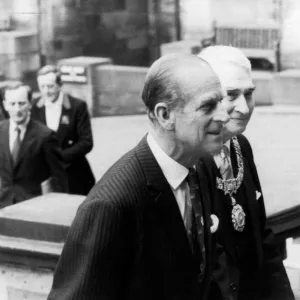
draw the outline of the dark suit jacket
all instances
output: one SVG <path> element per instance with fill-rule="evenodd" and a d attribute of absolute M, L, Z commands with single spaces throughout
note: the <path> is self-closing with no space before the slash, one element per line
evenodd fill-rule
<path fill-rule="evenodd" d="M 101 180 L 97 183 L 79 209 L 70 230 L 61 256 L 56 269 L 52 289 L 48 299 L 55 300 L 109 299 L 152 300 L 162 299 L 167 300 L 175 300 L 204 299 L 208 288 L 215 258 L 216 246 L 214 238 L 210 233 L 210 226 L 205 226 L 207 260 L 205 276 L 201 285 L 199 282 L 200 258 L 194 257 L 190 248 L 182 218 L 175 198 L 161 170 L 144 138 L 136 147 L 125 155 L 107 171 Z M 205 224 L 209 224 L 210 214 L 210 206 L 204 179 L 201 186 Z"/>
<path fill-rule="evenodd" d="M 201 167 L 205 172 L 211 183 L 213 198 L 213 210 L 220 220 L 220 225 L 217 234 L 217 238 L 219 243 L 224 246 L 227 254 L 227 259 L 231 280 L 230 286 L 234 295 L 237 297 L 240 285 L 248 286 L 255 295 L 254 297 L 245 295 L 239 299 L 253 299 L 292 300 L 294 298 L 287 275 L 282 262 L 280 252 L 278 248 L 274 243 L 274 237 L 271 229 L 267 227 L 266 220 L 266 216 L 263 195 L 257 200 L 256 190 L 262 194 L 262 192 L 259 179 L 254 161 L 251 147 L 248 141 L 243 135 L 239 135 L 238 140 L 242 151 L 244 167 L 244 177 L 242 185 L 245 192 L 245 201 L 247 208 L 246 222 L 250 220 L 252 232 L 250 234 L 253 239 L 255 256 L 248 258 L 248 265 L 253 265 L 254 272 L 248 272 L 241 283 L 240 272 L 240 268 L 236 250 L 231 221 L 227 221 L 230 217 L 231 208 L 227 205 L 229 199 L 224 195 L 223 191 L 217 190 L 216 185 L 216 178 L 221 176 L 212 156 L 208 156 L 201 161 Z M 219 299 L 225 299 L 227 296 L 223 294 Z M 231 150 L 233 162 L 235 153 Z"/>
<path fill-rule="evenodd" d="M 1 121 L 8 118 L 8 115 L 4 108 L 3 103 L 3 96 L 0 90 L 0 121 Z"/>
<path fill-rule="evenodd" d="M 29 121 L 25 135 L 23 139 L 17 163 L 13 166 L 9 144 L 9 120 L 0 121 L 0 208 L 37 196 L 41 194 L 41 183 L 51 177 L 51 184 L 53 191 L 60 192 L 67 192 L 67 179 L 62 158 L 54 132 L 50 130 L 44 125 L 32 120 Z"/>
<path fill-rule="evenodd" d="M 91 151 L 93 147 L 93 140 L 90 119 L 86 104 L 85 102 L 65 94 L 64 95 L 63 106 L 59 126 L 57 132 L 56 132 L 60 147 L 62 148 L 63 157 L 67 165 L 66 170 L 68 175 L 69 193 L 86 195 L 88 193 L 95 183 L 94 176 L 85 155 Z M 34 102 L 31 112 L 32 118 L 46 124 L 46 120 L 44 100 L 41 98 L 37 98 Z"/>

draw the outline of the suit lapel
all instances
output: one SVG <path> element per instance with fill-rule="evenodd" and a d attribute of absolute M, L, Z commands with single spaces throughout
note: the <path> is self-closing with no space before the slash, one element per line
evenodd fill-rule
<path fill-rule="evenodd" d="M 185 256 L 189 256 L 193 254 L 192 253 L 183 221 L 178 205 L 171 189 L 167 188 L 161 192 L 155 200 L 156 202 L 156 207 L 159 214 L 161 222 L 168 233 L 168 235 L 173 244 L 177 247 L 179 246 L 185 255 Z"/>
<path fill-rule="evenodd" d="M 137 147 L 136 155 L 138 157 L 143 169 L 147 183 L 147 187 L 152 203 L 155 207 L 160 222 L 165 230 L 170 241 L 174 245 L 174 249 L 180 249 L 185 256 L 191 256 L 192 252 L 189 243 L 184 225 L 177 202 L 173 193 L 157 162 L 148 145 L 146 138 L 145 136 Z"/>
<path fill-rule="evenodd" d="M 35 106 L 37 107 L 32 109 L 32 117 L 37 120 L 46 125 L 46 121 L 45 106 L 45 102 L 43 98 L 41 97 L 37 102 Z"/>
<path fill-rule="evenodd" d="M 36 136 L 35 130 L 33 130 L 34 124 L 32 121 L 33 120 L 30 120 L 27 126 L 27 128 L 23 139 L 21 143 L 21 147 L 17 161 L 14 168 L 16 170 L 22 160 L 24 156 L 29 150 L 28 150 L 30 146 L 34 140 Z"/>
<path fill-rule="evenodd" d="M 259 215 L 257 211 L 256 194 L 256 189 L 259 188 L 255 186 L 255 182 L 253 176 L 254 176 L 251 171 L 251 163 L 248 159 L 243 150 L 241 143 L 240 145 L 243 157 L 244 173 L 243 183 L 242 183 L 245 190 L 245 197 L 247 198 L 245 202 L 247 206 L 248 210 L 248 219 L 251 223 L 253 231 L 253 236 L 259 260 L 262 260 L 261 254 L 261 250 L 260 246 L 261 236 Z M 234 172 L 236 170 L 237 170 L 237 161 L 236 157 L 231 156 L 233 163 Z M 236 176 L 237 171 L 234 173 Z M 233 150 L 233 144 L 231 148 Z M 247 215 L 246 217 L 246 223 L 247 221 Z"/>
<path fill-rule="evenodd" d="M 10 169 L 14 168 L 13 167 L 12 159 L 11 155 L 9 139 L 9 120 L 8 120 L 3 123 L 2 132 L 1 136 L 4 137 L 0 139 L 0 146 L 1 144 L 0 151 L 3 153 L 4 159 L 8 164 Z"/>
<path fill-rule="evenodd" d="M 257 211 L 256 194 L 256 188 L 254 183 L 254 179 L 252 178 L 252 174 L 250 169 L 249 164 L 250 163 L 246 157 L 243 157 L 244 165 L 244 178 L 243 182 L 245 190 L 245 194 L 247 198 L 248 207 L 249 211 L 249 216 L 253 230 L 254 236 L 253 235 L 255 242 L 256 240 L 256 247 L 258 255 L 259 256 L 261 252 L 260 250 L 260 246 L 259 246 L 261 239 L 261 233 L 259 225 L 260 225 L 259 215 Z"/>
<path fill-rule="evenodd" d="M 71 104 L 68 95 L 64 94 L 63 94 L 63 101 L 62 110 L 59 122 L 59 126 L 57 132 L 57 136 L 59 141 L 65 140 L 64 139 L 67 134 L 69 126 L 69 124 L 71 120 Z"/>

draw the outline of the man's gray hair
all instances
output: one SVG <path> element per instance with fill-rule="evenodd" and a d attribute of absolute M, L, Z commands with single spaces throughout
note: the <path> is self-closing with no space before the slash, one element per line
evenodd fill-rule
<path fill-rule="evenodd" d="M 171 111 L 176 107 L 182 107 L 187 99 L 188 95 L 182 88 L 182 83 L 179 74 L 185 71 L 188 65 L 201 64 L 207 66 L 207 63 L 193 55 L 181 54 L 170 54 L 162 57 L 155 61 L 150 67 L 146 76 L 145 82 L 142 95 L 142 99 L 146 107 L 149 118 L 153 120 L 154 118 L 153 112 L 157 103 L 166 103 Z"/>
<path fill-rule="evenodd" d="M 206 48 L 199 53 L 198 57 L 203 59 L 203 60 L 207 61 L 214 71 L 218 74 L 218 68 L 222 67 L 223 63 L 230 63 L 244 69 L 248 72 L 251 72 L 251 65 L 250 61 L 246 56 L 240 49 L 231 46 L 218 45 L 212 46 Z"/>

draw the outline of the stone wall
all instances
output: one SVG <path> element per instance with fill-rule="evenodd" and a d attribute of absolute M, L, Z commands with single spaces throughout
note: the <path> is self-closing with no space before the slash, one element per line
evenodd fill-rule
<path fill-rule="evenodd" d="M 148 36 L 149 58 L 149 65 L 161 55 L 160 44 L 172 42 L 176 40 L 176 15 L 175 0 L 148 0 Z"/>
<path fill-rule="evenodd" d="M 96 92 L 97 96 L 94 100 L 94 116 L 129 114 L 134 114 L 145 113 L 145 107 L 142 101 L 141 95 L 146 74 L 148 69 L 143 67 L 138 67 L 114 65 L 106 65 L 100 66 L 96 69 L 96 83 L 97 81 Z"/>
<path fill-rule="evenodd" d="M 181 14 L 182 32 L 182 38 L 185 40 L 196 40 L 201 41 L 201 39 L 209 37 L 213 35 L 212 26 L 213 17 L 212 12 L 212 0 L 181 0 L 180 5 Z"/>
<path fill-rule="evenodd" d="M 147 0 L 120 0 L 112 1 L 108 0 L 102 1 L 84 0 L 3 0 L 2 6 L 12 17 L 14 27 L 30 29 L 38 31 L 40 35 L 41 52 L 43 56 L 44 63 L 54 63 L 60 59 L 81 55 L 96 56 L 111 56 L 118 64 L 143 65 L 147 65 L 148 61 L 148 31 L 147 8 Z"/>
<path fill-rule="evenodd" d="M 285 68 L 300 68 L 300 46 L 299 31 L 300 9 L 300 1 L 296 0 L 283 0 L 283 4 L 282 27 L 282 44 L 281 48 L 282 52 L 282 63 Z"/>
<path fill-rule="evenodd" d="M 93 105 L 93 117 L 112 115 L 125 115 L 145 113 L 145 108 L 141 96 L 145 78 L 148 68 L 142 67 L 123 66 L 117 65 L 105 65 L 95 68 L 95 95 Z M 267 72 L 253 72 L 253 79 L 256 86 L 255 97 L 256 105 L 272 105 L 272 98 L 273 80 L 274 74 Z M 281 83 L 276 82 L 276 86 L 280 86 Z"/>
<path fill-rule="evenodd" d="M 143 0 L 137 1 L 133 0 L 123 1 L 123 6 L 116 6 L 117 3 L 122 4 L 120 0 L 115 2 L 106 0 L 107 1 L 99 1 L 98 7 L 83 7 L 83 14 L 81 17 L 83 23 L 82 28 L 83 55 L 96 56 L 107 56 L 112 57 L 115 62 L 119 64 L 140 65 L 146 65 L 148 62 L 148 40 L 147 31 L 148 27 L 147 20 L 147 1 Z"/>

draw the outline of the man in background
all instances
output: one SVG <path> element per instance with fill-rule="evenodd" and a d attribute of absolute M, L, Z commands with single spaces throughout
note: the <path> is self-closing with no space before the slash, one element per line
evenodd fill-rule
<path fill-rule="evenodd" d="M 0 122 L 0 208 L 13 204 L 35 197 L 42 194 L 42 189 L 46 187 L 47 191 L 62 192 L 67 192 L 67 177 L 64 168 L 64 164 L 60 150 L 54 133 L 44 125 L 30 119 L 31 99 L 31 92 L 29 87 L 21 83 L 17 83 L 6 87 L 4 94 L 4 107 L 9 115 L 9 119 Z"/>
<path fill-rule="evenodd" d="M 64 160 L 66 163 L 66 171 L 68 176 L 69 192 L 71 194 L 87 195 L 95 183 L 95 179 L 86 156 L 93 148 L 93 141 L 90 118 L 86 103 L 83 101 L 66 94 L 61 91 L 61 81 L 60 74 L 55 66 L 48 65 L 42 68 L 38 73 L 37 80 L 41 95 L 34 103 L 31 114 L 33 118 L 45 124 L 56 133 L 62 152 Z"/>
<path fill-rule="evenodd" d="M 210 155 L 201 161 L 200 168 L 206 169 L 212 188 L 214 212 L 220 220 L 220 225 L 217 234 L 218 242 L 223 245 L 226 251 L 231 280 L 230 287 L 237 300 L 295 300 L 290 285 L 277 245 L 275 245 L 272 230 L 267 225 L 264 201 L 251 146 L 248 140 L 242 134 L 245 130 L 252 114 L 254 106 L 253 93 L 255 87 L 252 80 L 250 60 L 237 48 L 226 46 L 212 46 L 205 49 L 198 56 L 208 62 L 219 77 L 223 88 L 225 96 L 222 102 L 230 117 L 230 121 L 225 125 L 224 134 L 224 144 L 220 153 L 214 156 Z M 212 299 L 228 299 L 216 285 L 212 290 Z"/>

